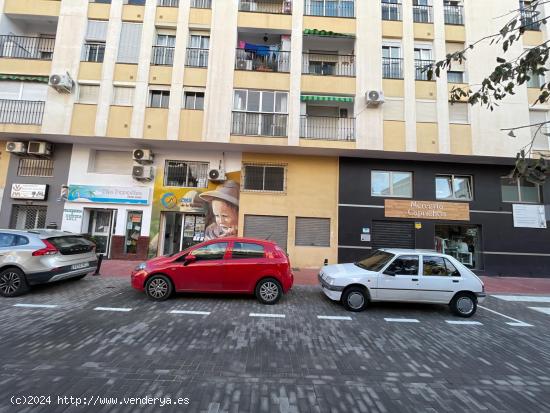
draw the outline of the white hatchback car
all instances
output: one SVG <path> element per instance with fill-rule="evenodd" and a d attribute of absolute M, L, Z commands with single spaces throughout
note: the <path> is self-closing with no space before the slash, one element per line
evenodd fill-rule
<path fill-rule="evenodd" d="M 452 257 L 444 254 L 422 250 L 379 249 L 366 259 L 353 263 L 324 266 L 319 273 L 319 280 L 324 293 L 332 300 L 341 301 L 346 309 L 357 312 L 365 309 L 369 302 L 385 301 L 448 304 L 455 314 L 462 317 L 470 317 L 475 314 L 478 302 L 482 302 L 486 296 L 483 282 L 469 269 Z"/>

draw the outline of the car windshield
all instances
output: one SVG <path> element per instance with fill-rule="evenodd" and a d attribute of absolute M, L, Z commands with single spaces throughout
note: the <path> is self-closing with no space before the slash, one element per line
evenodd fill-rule
<path fill-rule="evenodd" d="M 384 251 L 376 250 L 373 254 L 366 258 L 360 261 L 353 263 L 357 266 L 366 270 L 377 272 L 381 270 L 389 261 L 391 261 L 394 256 L 395 255 Z"/>

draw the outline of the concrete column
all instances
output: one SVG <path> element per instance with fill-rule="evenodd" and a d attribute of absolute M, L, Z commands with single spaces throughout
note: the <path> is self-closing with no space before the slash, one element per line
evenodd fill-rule
<path fill-rule="evenodd" d="M 403 16 L 403 58 L 404 65 L 403 69 L 404 81 L 404 105 L 405 111 L 404 115 L 405 121 L 405 147 L 407 152 L 417 152 L 416 125 L 416 103 L 414 53 L 414 35 L 413 10 L 412 0 L 403 0 L 402 8 Z"/>
<path fill-rule="evenodd" d="M 447 71 L 442 71 L 441 76 L 436 78 L 437 96 L 438 141 L 440 153 L 450 153 L 451 149 L 449 120 L 448 91 Z M 434 60 L 437 61 L 444 59 L 446 55 L 444 12 L 443 2 L 437 1 L 433 1 L 434 23 L 434 43 L 433 47 L 434 55 Z"/>
<path fill-rule="evenodd" d="M 291 45 L 290 88 L 288 106 L 288 144 L 299 146 L 300 124 L 301 120 L 300 115 L 300 108 L 302 65 L 303 35 L 303 25 L 304 1 L 294 1 L 292 7 L 292 26 Z"/>

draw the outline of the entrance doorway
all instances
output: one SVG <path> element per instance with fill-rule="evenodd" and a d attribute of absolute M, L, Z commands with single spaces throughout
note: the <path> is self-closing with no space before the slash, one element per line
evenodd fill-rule
<path fill-rule="evenodd" d="M 115 223 L 115 219 L 116 215 L 113 210 L 95 209 L 90 211 L 90 217 L 89 221 L 88 232 L 93 238 L 96 244 L 96 252 L 102 254 L 108 258 L 110 255 L 111 237 Z"/>
<path fill-rule="evenodd" d="M 164 255 L 170 255 L 176 253 L 200 242 L 204 241 L 206 219 L 204 215 L 188 214 L 177 212 L 166 212 L 162 214 L 161 225 L 162 232 L 161 237 L 162 242 L 158 250 Z"/>

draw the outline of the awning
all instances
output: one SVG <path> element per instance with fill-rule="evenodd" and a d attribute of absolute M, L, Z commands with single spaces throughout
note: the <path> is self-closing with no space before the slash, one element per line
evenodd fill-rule
<path fill-rule="evenodd" d="M 326 30 L 310 29 L 304 29 L 303 34 L 306 35 L 314 36 L 335 37 L 340 37 L 355 38 L 355 36 L 354 35 L 335 32 Z"/>
<path fill-rule="evenodd" d="M 307 95 L 301 95 L 301 101 L 324 101 L 345 102 L 354 102 L 354 97 L 330 96 L 308 95 Z"/>
<path fill-rule="evenodd" d="M 45 83 L 48 83 L 49 79 L 48 76 L 37 76 L 27 75 L 5 74 L 0 74 L 0 80 L 26 81 Z"/>

